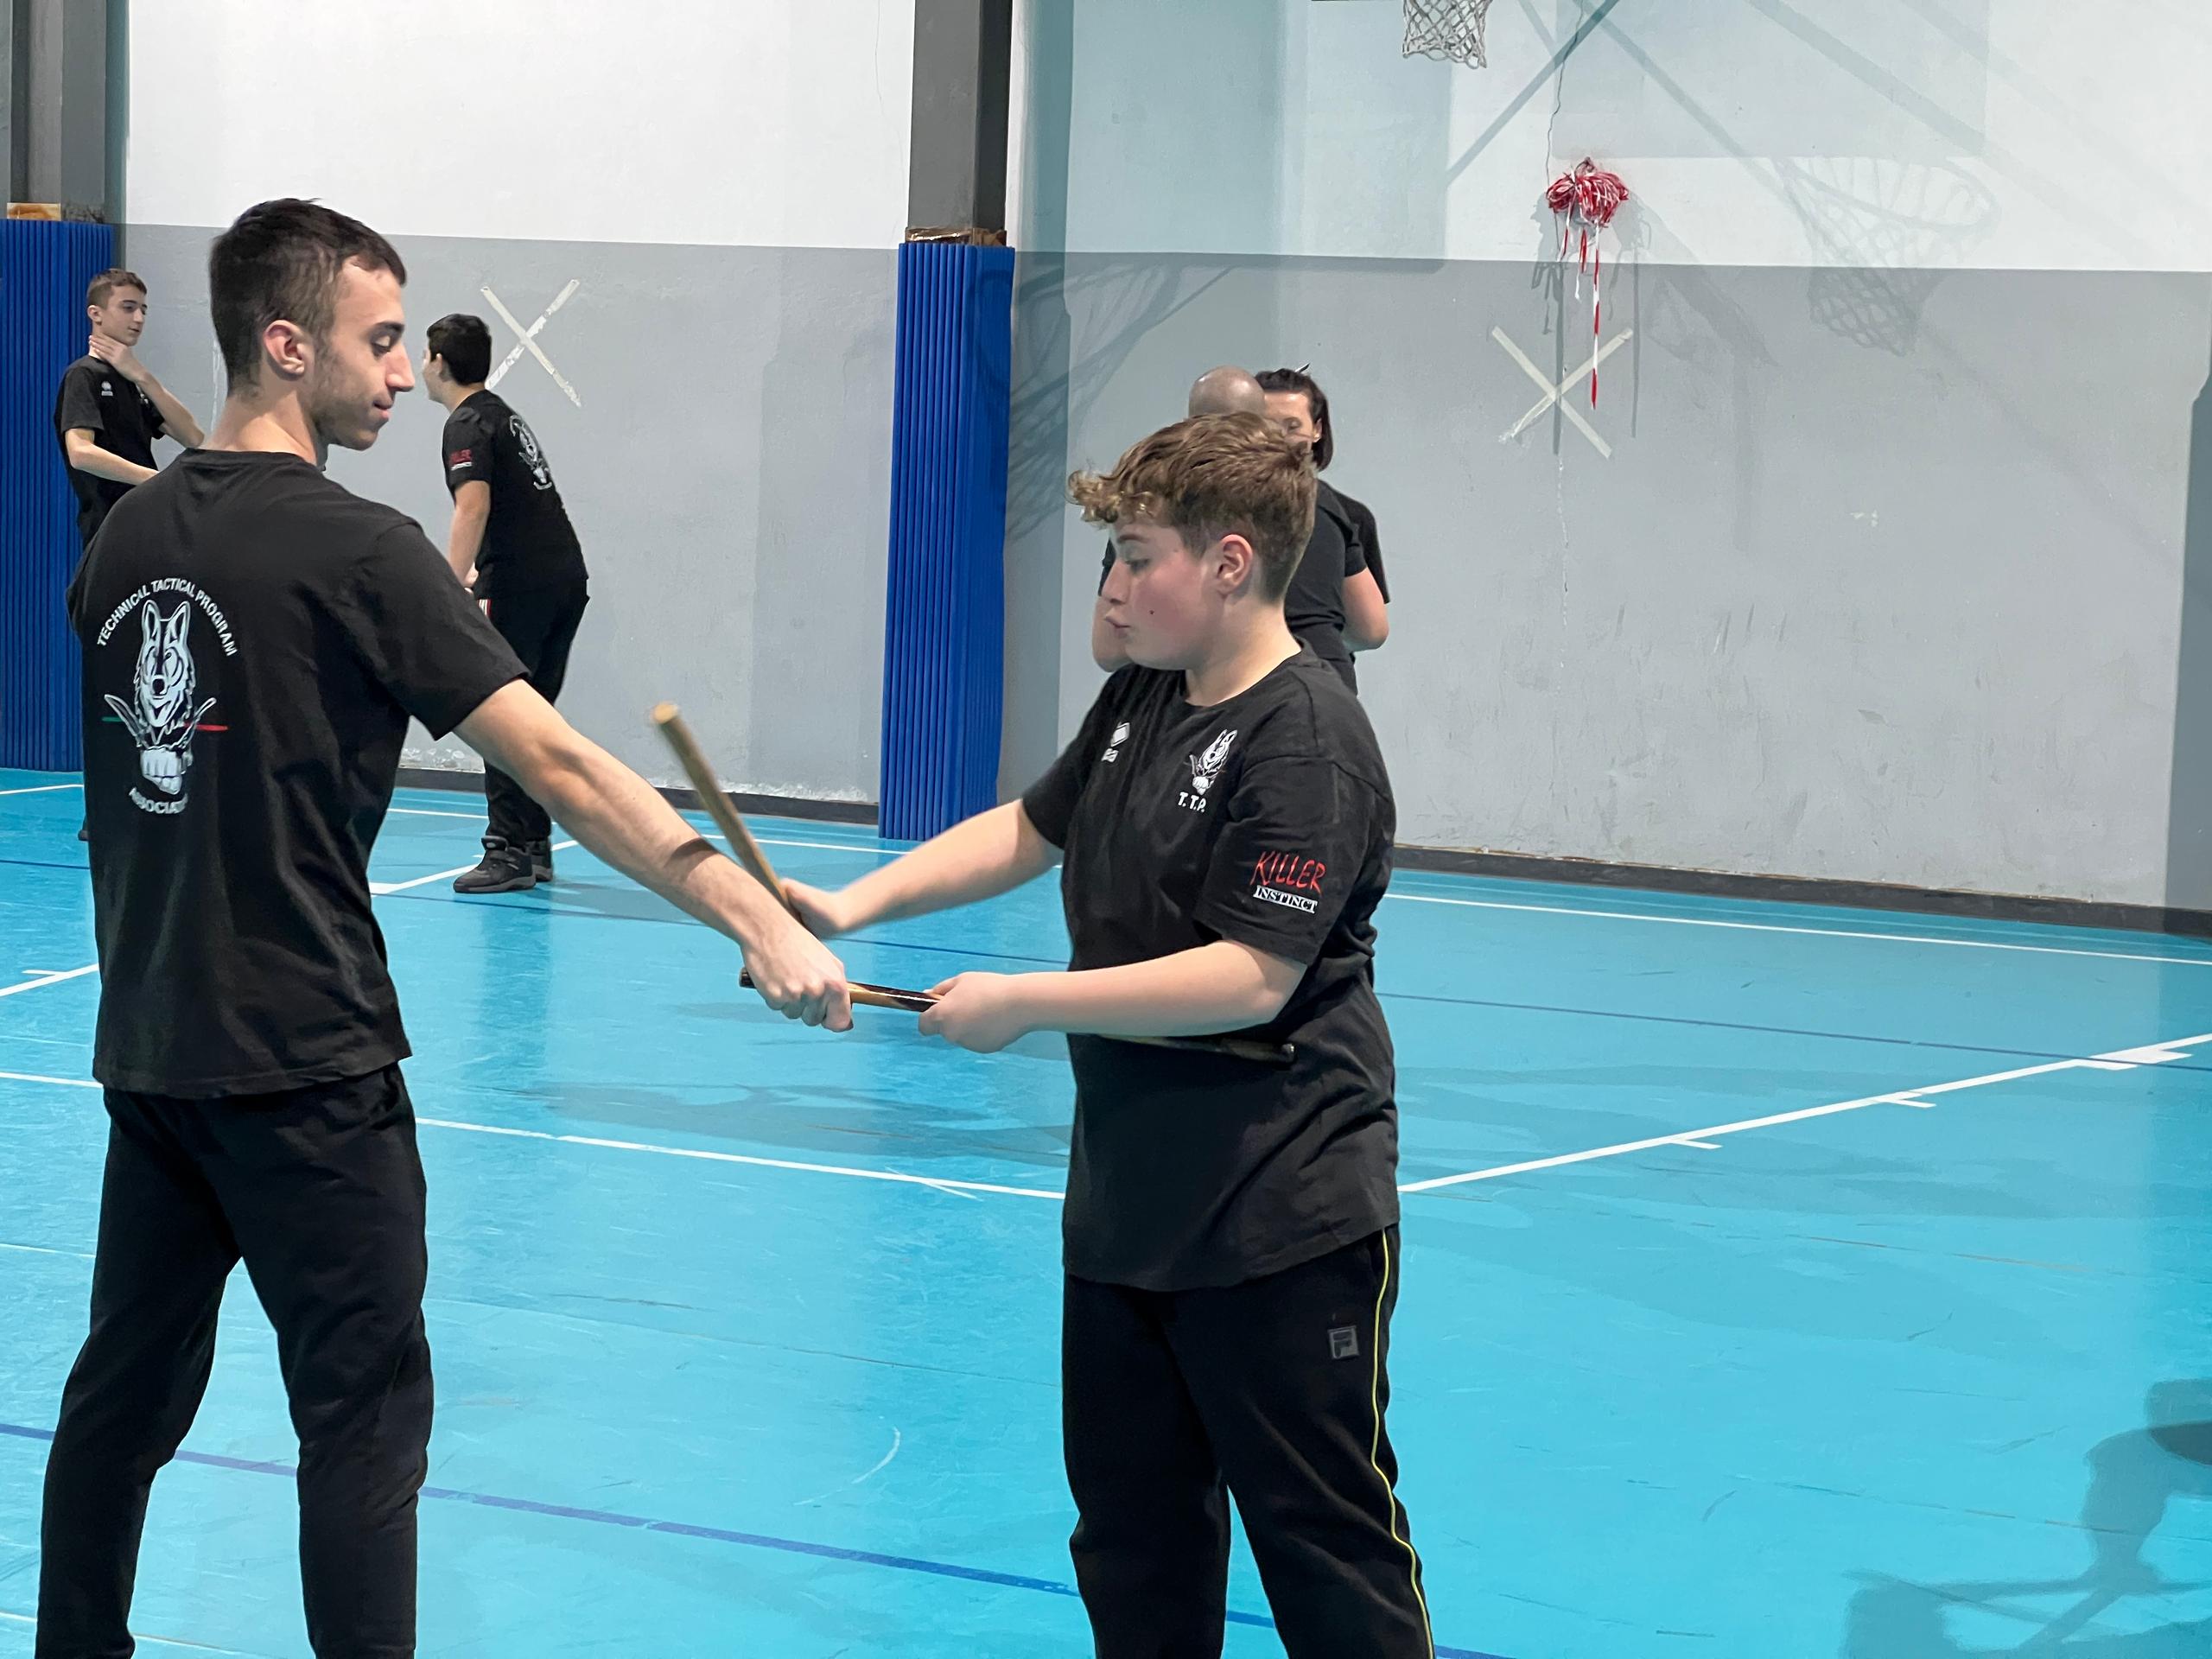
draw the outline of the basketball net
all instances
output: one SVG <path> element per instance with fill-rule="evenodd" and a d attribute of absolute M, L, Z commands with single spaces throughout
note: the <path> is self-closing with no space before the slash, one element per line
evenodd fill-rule
<path fill-rule="evenodd" d="M 1405 0 L 1407 24 L 1402 56 L 1425 55 L 1479 68 L 1487 67 L 1484 29 L 1491 0 Z"/>

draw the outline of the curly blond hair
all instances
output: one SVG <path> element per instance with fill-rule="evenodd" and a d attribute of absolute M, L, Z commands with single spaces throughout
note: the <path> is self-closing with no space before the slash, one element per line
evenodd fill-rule
<path fill-rule="evenodd" d="M 1068 480 L 1069 499 L 1092 524 L 1111 525 L 1135 515 L 1177 531 L 1193 553 L 1232 532 L 1253 545 L 1259 562 L 1258 592 L 1268 600 L 1279 600 L 1287 589 L 1312 536 L 1316 507 L 1316 477 L 1309 450 L 1258 415 L 1234 414 L 1194 417 L 1159 430 L 1129 448 L 1106 474 L 1077 472 Z"/>

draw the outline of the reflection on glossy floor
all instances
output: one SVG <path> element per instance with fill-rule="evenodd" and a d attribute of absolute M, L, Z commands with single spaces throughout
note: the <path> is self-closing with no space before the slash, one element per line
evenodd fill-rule
<path fill-rule="evenodd" d="M 1382 910 L 1380 980 L 1399 1046 L 1407 1200 L 1393 1424 L 1440 1643 L 1508 1659 L 1947 1659 L 2021 1652 L 2108 1659 L 2202 1659 L 2212 1633 L 2212 947 L 2154 938 L 1406 874 Z M 550 891 L 459 899 L 449 874 L 474 861 L 480 820 L 469 797 L 414 791 L 388 825 L 373 874 L 417 1058 L 409 1068 L 432 1186 L 432 1327 L 441 1394 L 422 1566 L 424 1656 L 756 1655 L 781 1659 L 1042 1659 L 1090 1650 L 1067 1561 L 1056 1395 L 1057 1243 L 1071 1085 L 1050 1042 L 984 1061 L 920 1041 L 893 1014 L 842 1040 L 791 1028 L 738 992 L 731 949 L 575 850 Z M 0 772 L 0 1656 L 29 1655 L 43 1438 L 83 1325 L 104 1125 L 87 1075 L 92 960 L 74 788 Z M 206 1410 L 154 1500 L 137 1611 L 145 1653 L 304 1654 L 286 1463 L 293 1453 L 269 1330 L 240 1280 Z M 961 965 L 1053 959 L 1062 937 L 1049 882 L 975 913 L 893 926 L 844 949 L 856 978 L 927 984 Z M 762 822 L 779 867 L 819 885 L 846 880 L 882 855 L 870 836 L 844 826 Z M 1255 1579 L 1239 1554 L 1230 1654 L 1281 1654 Z"/>

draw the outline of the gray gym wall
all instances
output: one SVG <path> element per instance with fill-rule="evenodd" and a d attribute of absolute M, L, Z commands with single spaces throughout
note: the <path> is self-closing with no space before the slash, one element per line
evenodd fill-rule
<path fill-rule="evenodd" d="M 1032 21 L 1026 179 L 1029 213 L 1018 314 L 1006 785 L 1035 774 L 1096 690 L 1086 640 L 1101 537 L 1055 509 L 1059 480 L 1176 416 L 1190 375 L 1213 362 L 1313 364 L 1332 395 L 1340 439 L 1332 480 L 1377 511 L 1395 595 L 1391 642 L 1362 663 L 1362 690 L 1391 766 L 1406 842 L 1613 861 L 2212 909 L 2212 450 L 2199 400 L 2212 347 L 2212 277 L 2151 271 L 1919 270 L 1841 257 L 1818 270 L 1685 261 L 1660 209 L 1640 202 L 1622 226 L 1639 259 L 1607 274 L 1607 329 L 1636 335 L 1573 403 L 1614 448 L 1608 461 L 1555 410 L 1511 443 L 1500 438 L 1541 394 L 1491 336 L 1499 327 L 1556 379 L 1589 354 L 1589 302 L 1559 293 L 1548 215 L 1530 214 L 1526 258 L 1479 261 L 1095 251 L 1065 255 L 1071 200 L 1109 219 L 1109 191 L 1151 166 L 1163 192 L 1187 189 L 1155 130 L 1096 120 L 1098 89 L 1143 69 L 1124 111 L 1236 103 L 1241 125 L 1191 160 L 1222 170 L 1220 247 L 1248 246 L 1296 213 L 1325 212 L 1285 168 L 1246 164 L 1284 152 L 1287 7 L 1240 3 L 1211 10 L 1189 51 L 1114 60 L 1065 16 Z M 1415 74 L 1380 52 L 1327 65 L 1345 106 L 1375 105 L 1364 161 L 1411 247 L 1469 149 Z M 1630 110 L 1647 145 L 1664 137 L 1663 98 L 1634 48 L 1599 30 L 1567 73 L 1528 92 L 1560 107 L 1558 154 L 1581 154 Z M 1948 154 L 1973 140 L 1986 65 L 1965 49 L 1917 71 L 1929 88 L 1879 86 L 1881 154 Z M 1728 112 L 1749 143 L 1808 154 L 1789 104 L 1803 88 L 1777 67 L 1766 101 Z M 1669 154 L 1723 153 L 1731 133 L 1687 111 Z M 1611 8 L 1562 0 L 1563 24 Z M 1211 79 L 1226 64 L 1259 70 L 1228 88 Z M 1835 249 L 1834 225 L 1808 224 L 1815 245 Z M 2183 625 L 2184 524 L 2193 588 Z"/>
<path fill-rule="evenodd" d="M 1340 483 L 1378 510 L 1397 592 L 1393 641 L 1363 669 L 1409 842 L 1622 861 L 2212 908 L 2212 416 L 2195 412 L 2212 354 L 2212 278 L 2148 271 L 1915 270 L 1878 257 L 1803 266 L 1700 264 L 1669 229 L 1664 200 L 1639 200 L 1623 225 L 1637 259 L 1608 274 L 1609 319 L 1637 333 L 1606 367 L 1594 423 L 1616 449 L 1606 462 L 1557 414 L 1501 444 L 1537 391 L 1489 337 L 1499 326 L 1555 376 L 1586 354 L 1587 308 L 1554 289 L 1532 164 L 1524 257 L 1446 260 L 1447 188 L 1503 163 L 1502 127 L 1454 127 L 1449 77 L 1395 57 L 1391 3 L 1304 6 L 1303 0 L 1041 0 L 1027 7 L 1008 607 L 1006 787 L 1041 769 L 1096 689 L 1084 644 L 1099 540 L 1063 507 L 1062 480 L 1178 413 L 1189 375 L 1217 360 L 1313 362 L 1338 405 Z M 682 700 L 727 776 L 747 790 L 864 802 L 875 794 L 895 288 L 893 252 L 407 238 L 414 319 L 485 306 L 487 281 L 527 325 L 572 277 L 582 284 L 542 339 L 584 402 L 577 410 L 527 358 L 501 385 L 544 438 L 596 575 L 565 706 L 581 726 L 657 779 L 673 780 L 645 719 L 658 697 Z M 1566 72 L 1483 83 L 1554 121 L 1560 154 L 1633 141 L 1639 154 L 1817 153 L 1804 111 L 1833 105 L 1894 156 L 1973 154 L 1989 66 L 1974 48 L 1975 0 L 1885 0 L 1851 10 L 1868 55 L 1912 84 L 1811 87 L 1798 58 L 1759 60 L 1724 121 L 1672 98 L 1662 79 L 1689 43 L 1631 49 L 1694 21 L 1647 3 L 1617 38 L 1612 0 L 1533 1 L 1494 11 L 1491 29 L 1593 25 Z M 129 257 L 155 285 L 147 358 L 196 409 L 213 408 L 202 267 L 207 226 L 129 226 Z M 369 455 L 334 457 L 334 474 L 443 531 L 435 405 L 417 396 Z M 1335 214 L 1419 257 L 1327 259 L 1270 251 L 1286 223 L 1329 229 Z M 1309 11 L 1374 37 L 1302 61 L 1295 28 Z M 1880 31 L 1936 16 L 1963 48 L 1915 56 Z M 1296 139 L 1319 107 L 1348 152 L 1325 168 Z M 1139 233 L 1177 205 L 1207 233 L 1177 245 Z M 1871 307 L 1895 337 L 1872 344 L 1837 331 Z M 471 765 L 457 745 L 417 745 L 417 763 Z"/>
<path fill-rule="evenodd" d="M 1396 598 L 1389 645 L 1362 661 L 1363 695 L 1392 766 L 1406 842 L 1638 863 L 2212 906 L 2212 873 L 2179 842 L 2167 892 L 2168 780 L 2177 763 L 2197 781 L 2197 807 L 2174 822 L 2202 838 L 2204 744 L 2177 746 L 2172 665 L 2181 658 L 2181 527 L 2189 505 L 2189 413 L 2212 340 L 2212 285 L 2201 277 L 1958 272 L 1929 304 L 1918 351 L 1901 358 L 1839 340 L 1808 318 L 1806 272 L 1643 265 L 1620 283 L 1615 313 L 1638 337 L 1605 366 L 1594 423 L 1616 447 L 1609 463 L 1556 416 L 1509 446 L 1498 438 L 1540 395 L 1484 333 L 1440 340 L 1438 318 L 1495 319 L 1557 377 L 1587 353 L 1521 267 L 1073 256 L 1064 289 L 1077 353 L 1110 340 L 1120 362 L 1071 414 L 1065 466 L 1107 463 L 1132 436 L 1165 420 L 1194 362 L 1312 360 L 1325 373 L 1341 439 L 1332 480 L 1378 512 Z M 1025 688 L 1069 730 L 1097 686 L 1085 653 L 1099 535 L 1051 519 L 1041 539 L 1061 560 L 1059 684 Z M 1164 315 L 1130 340 L 1116 338 L 1136 308 Z M 1044 751 L 1009 748 L 1008 772 L 1037 770 Z M 2200 618 L 2192 658 L 2212 647 Z"/>
<path fill-rule="evenodd" d="M 573 278 L 580 285 L 538 339 L 581 400 L 580 408 L 526 355 L 497 388 L 529 420 L 544 447 L 592 569 L 592 597 L 561 705 L 576 727 L 657 782 L 683 783 L 646 717 L 656 701 L 677 700 L 725 779 L 747 791 L 870 803 L 876 793 L 895 311 L 895 254 L 884 251 L 470 240 L 402 236 L 415 356 L 424 325 L 448 310 L 474 311 L 493 325 L 496 364 L 514 341 L 480 291 L 488 284 L 526 328 Z M 216 406 L 217 372 L 207 322 L 206 256 L 213 228 L 131 225 L 130 257 L 152 289 L 143 356 L 202 418 Z M 438 445 L 444 410 L 418 389 L 367 454 L 334 453 L 330 474 L 353 491 L 402 507 L 442 546 L 450 514 Z M 457 740 L 433 745 L 418 728 L 407 753 L 410 766 L 469 771 L 480 763 Z"/>

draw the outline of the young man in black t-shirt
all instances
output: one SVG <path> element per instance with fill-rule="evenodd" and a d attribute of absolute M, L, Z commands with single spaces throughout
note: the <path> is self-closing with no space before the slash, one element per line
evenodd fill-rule
<path fill-rule="evenodd" d="M 88 286 L 86 310 L 91 328 L 87 353 L 70 365 L 58 387 L 53 420 L 56 437 L 78 503 L 81 546 L 88 548 L 110 510 L 131 487 L 156 475 L 154 439 L 168 435 L 189 448 L 200 443 L 203 434 L 191 414 L 135 354 L 149 315 L 145 283 L 133 273 L 118 267 L 101 273 Z"/>
<path fill-rule="evenodd" d="M 493 344 L 487 326 L 478 316 L 454 313 L 429 326 L 423 373 L 426 391 L 448 411 L 442 442 L 446 484 L 455 504 L 446 556 L 456 576 L 469 586 L 493 624 L 523 663 L 531 683 L 549 703 L 557 701 L 575 638 L 588 601 L 587 573 L 580 545 L 541 447 L 528 424 L 486 385 Z M 455 892 L 486 893 L 524 890 L 553 877 L 548 814 L 513 779 L 488 763 L 485 773 L 489 821 L 482 862 L 454 880 Z"/>
<path fill-rule="evenodd" d="M 79 505 L 79 553 L 89 547 L 111 507 L 133 486 L 156 475 L 154 438 L 168 435 L 188 448 L 200 443 L 203 435 L 193 415 L 134 353 L 149 315 L 147 289 L 135 272 L 113 267 L 92 278 L 86 293 L 86 314 L 91 327 L 87 353 L 66 371 L 57 391 L 53 420 L 58 444 Z M 80 823 L 79 842 L 88 837 L 88 820 Z"/>
<path fill-rule="evenodd" d="M 399 1659 L 415 1651 L 416 1510 L 431 1421 L 432 1382 L 422 1305 L 426 1265 L 423 1178 L 400 1062 L 409 1052 L 365 871 L 391 793 L 410 716 L 462 737 L 547 801 L 586 847 L 740 943 L 766 1001 L 795 1020 L 848 1027 L 849 999 L 837 961 L 637 778 L 561 721 L 413 522 L 333 483 L 321 470 L 330 447 L 367 449 L 412 381 L 397 252 L 369 227 L 309 202 L 276 201 L 249 210 L 211 250 L 210 302 L 231 390 L 213 439 L 117 504 L 70 589 L 71 615 L 81 642 L 94 918 L 102 982 L 92 1066 L 111 1120 L 87 1339 L 68 1378 L 46 1472 L 37 1659 L 105 1659 L 132 1650 L 126 1621 L 150 1483 L 187 1433 L 208 1380 L 225 1279 L 242 1258 L 273 1326 L 297 1436 L 301 1565 L 309 1639 L 321 1659 Z"/>
<path fill-rule="evenodd" d="M 1266 414 L 1268 396 L 1255 376 L 1238 366 L 1224 365 L 1206 371 L 1192 383 L 1186 398 L 1186 415 L 1191 417 L 1243 413 Z M 1109 673 L 1127 664 L 1128 660 L 1119 633 L 1108 620 L 1104 588 L 1116 560 L 1114 543 L 1110 535 L 1103 550 L 1091 631 L 1091 652 L 1097 665 Z"/>
<path fill-rule="evenodd" d="M 1356 693 L 1358 685 L 1351 651 L 1374 649 L 1387 634 L 1387 620 L 1376 634 L 1373 620 L 1382 615 L 1378 579 L 1371 572 L 1354 506 L 1324 481 L 1317 480 L 1314 527 L 1284 597 L 1285 621 L 1295 638 L 1330 664 Z M 1104 590 L 1116 563 L 1116 550 L 1109 540 L 1103 558 L 1092 632 L 1092 656 L 1098 666 L 1111 673 L 1128 663 L 1124 642 L 1108 620 Z M 1346 607 L 1364 598 L 1368 589 L 1355 585 L 1363 579 L 1378 593 L 1372 616 L 1363 613 L 1360 620 L 1369 631 L 1354 637 Z"/>
<path fill-rule="evenodd" d="M 1221 1649 L 1230 1535 L 1224 1485 L 1241 1510 L 1283 1641 L 1293 1659 L 1428 1659 L 1433 1644 L 1385 1426 L 1389 1325 L 1398 1288 L 1396 1131 L 1391 1041 L 1373 985 L 1374 912 L 1389 878 L 1395 807 L 1371 728 L 1340 677 L 1288 632 L 1281 598 L 1312 526 L 1315 482 L 1307 452 L 1258 416 L 1188 420 L 1136 445 L 1106 478 L 1078 478 L 1073 493 L 1090 520 L 1112 524 L 1119 559 L 1106 587 L 1107 614 L 1133 662 L 1108 682 L 1071 747 L 1021 799 L 972 819 L 838 894 L 791 889 L 809 923 L 825 937 L 990 897 L 1045 872 L 1058 850 L 1073 959 L 1066 973 L 963 975 L 944 984 L 921 1028 L 988 1053 L 1035 1031 L 1066 1032 L 1077 1091 L 1065 1226 L 1063 1382 L 1065 1457 L 1080 1518 L 1071 1545 L 1101 1659 L 1197 1659 Z M 1118 1039 L 1227 1032 L 1295 1046 L 1287 1068 Z"/>

